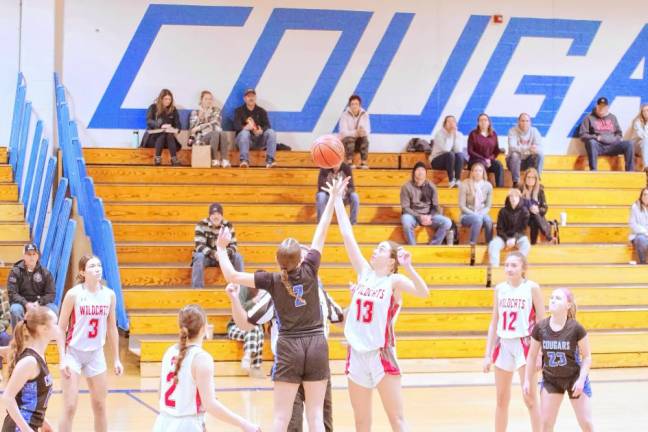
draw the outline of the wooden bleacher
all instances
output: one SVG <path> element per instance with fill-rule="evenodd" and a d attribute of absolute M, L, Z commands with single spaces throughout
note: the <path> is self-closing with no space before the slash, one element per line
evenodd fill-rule
<path fill-rule="evenodd" d="M 309 243 L 315 227 L 315 198 L 317 175 L 307 152 L 277 152 L 278 169 L 194 169 L 187 167 L 153 167 L 151 149 L 84 149 L 84 155 L 107 214 L 113 222 L 125 300 L 131 321 L 131 350 L 139 356 L 143 374 L 156 373 L 150 366 L 159 362 L 166 347 L 175 339 L 177 309 L 192 301 L 204 305 L 215 328 L 216 339 L 206 342 L 206 347 L 220 363 L 219 373 L 234 374 L 243 351 L 239 343 L 224 339 L 230 304 L 223 290 L 224 279 L 217 268 L 206 269 L 206 289 L 190 289 L 190 268 L 194 223 L 206 216 L 209 203 L 216 201 L 225 204 L 225 217 L 234 223 L 247 270 L 274 268 L 274 252 L 277 244 L 287 235 Z M 546 298 L 555 286 L 571 286 L 579 303 L 579 318 L 590 331 L 595 366 L 648 366 L 648 267 L 627 265 L 634 258 L 627 240 L 629 207 L 647 181 L 644 173 L 623 173 L 617 157 L 601 157 L 597 174 L 586 170 L 586 162 L 582 156 L 546 156 L 543 177 L 550 208 L 549 219 L 559 219 L 560 212 L 568 213 L 568 225 L 560 229 L 562 245 L 538 245 L 532 248 L 530 278 L 542 284 Z M 425 299 L 407 297 L 398 324 L 398 352 L 401 359 L 475 358 L 483 355 L 493 289 L 487 287 L 486 246 L 476 247 L 476 265 L 471 267 L 469 246 L 420 246 L 410 247 L 417 267 L 431 287 L 431 296 Z M 370 170 L 354 170 L 354 177 L 361 201 L 359 224 L 354 232 L 367 256 L 376 243 L 387 238 L 404 242 L 400 225 L 399 189 L 410 176 L 413 163 L 426 157 L 421 154 L 370 154 Z M 323 281 L 334 298 L 346 307 L 349 301 L 348 282 L 354 279 L 336 227 L 330 228 L 321 271 Z M 27 228 L 22 220 L 22 208 L 10 186 L 0 185 L 0 210 L 0 233 L 22 241 Z M 444 172 L 430 171 L 430 176 L 439 186 L 440 201 L 446 215 L 458 221 L 457 189 L 448 189 Z M 340 329 L 334 329 L 330 343 L 331 359 L 344 360 L 346 352 Z M 506 189 L 496 189 L 492 217 L 503 203 Z M 265 160 L 260 152 L 251 152 L 252 166 L 262 166 Z M 424 229 L 417 229 L 417 241 L 424 244 L 429 238 Z M 182 150 L 180 160 L 188 166 L 190 153 Z M 502 269 L 493 270 L 493 281 L 502 280 Z M 0 279 L 6 280 L 7 266 L 0 268 Z M 231 161 L 239 160 L 234 152 Z"/>
<path fill-rule="evenodd" d="M 154 167 L 150 150 L 128 150 L 84 149 L 89 168 L 115 229 L 126 302 L 131 318 L 131 337 L 140 342 L 132 345 L 143 365 L 157 362 L 175 334 L 175 314 L 178 308 L 191 301 L 204 305 L 218 337 L 206 345 L 219 361 L 235 365 L 241 354 L 240 344 L 223 339 L 229 307 L 219 269 L 211 268 L 206 271 L 207 289 L 190 289 L 190 266 L 194 223 L 205 216 L 210 201 L 225 203 L 225 217 L 235 224 L 241 251 L 248 269 L 273 268 L 275 245 L 288 235 L 306 243 L 311 239 L 315 221 L 314 193 L 317 176 L 307 152 L 278 152 L 279 169 L 202 169 Z M 627 242 L 627 221 L 629 206 L 646 182 L 644 173 L 618 173 L 618 158 L 601 158 L 600 172 L 576 171 L 584 168 L 582 156 L 546 156 L 543 178 L 550 206 L 549 218 L 558 220 L 560 212 L 568 212 L 568 226 L 561 228 L 561 246 L 537 245 L 529 257 L 534 264 L 529 277 L 543 284 L 546 297 L 553 286 L 566 285 L 573 287 L 581 308 L 580 318 L 591 331 L 596 366 L 648 365 L 648 348 L 637 351 L 637 341 L 648 340 L 648 292 L 648 269 L 626 264 L 634 258 Z M 484 342 L 493 290 L 486 288 L 486 246 L 476 247 L 477 266 L 471 267 L 469 246 L 422 246 L 411 247 L 416 264 L 433 290 L 427 299 L 407 298 L 397 327 L 401 335 L 398 348 L 400 358 L 482 357 Z M 371 171 L 355 170 L 354 177 L 362 203 L 356 233 L 365 254 L 386 237 L 403 242 L 400 226 L 399 189 L 411 174 L 410 169 L 416 161 L 424 159 L 422 154 L 370 155 Z M 344 253 L 339 233 L 334 227 L 329 231 L 321 275 L 335 299 L 346 306 L 350 296 L 345 286 L 354 276 Z M 458 220 L 457 191 L 442 187 L 448 182 L 443 172 L 432 171 L 430 176 L 439 184 L 440 200 L 446 214 Z M 334 330 L 330 345 L 332 359 L 344 359 L 345 351 L 339 330 Z M 504 200 L 506 189 L 495 191 L 493 217 Z M 425 229 L 418 229 L 416 238 L 423 244 L 428 238 Z M 253 153 L 252 164 L 263 165 L 263 154 Z M 188 152 L 181 152 L 182 163 L 189 164 Z M 502 279 L 501 269 L 496 269 L 492 280 Z"/>

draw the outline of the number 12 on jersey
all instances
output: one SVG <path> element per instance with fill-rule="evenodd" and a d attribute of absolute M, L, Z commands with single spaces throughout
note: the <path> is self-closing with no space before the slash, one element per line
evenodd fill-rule
<path fill-rule="evenodd" d="M 515 324 L 518 314 L 516 311 L 511 311 L 507 313 L 505 310 L 502 314 L 503 316 L 503 327 L 502 325 L 503 330 L 516 331 Z M 507 318 L 507 314 L 508 316 L 508 321 Z"/>
<path fill-rule="evenodd" d="M 374 302 L 371 300 L 364 300 L 359 298 L 356 302 L 357 307 L 356 320 L 359 322 L 367 323 L 371 323 L 373 318 L 373 310 Z"/>

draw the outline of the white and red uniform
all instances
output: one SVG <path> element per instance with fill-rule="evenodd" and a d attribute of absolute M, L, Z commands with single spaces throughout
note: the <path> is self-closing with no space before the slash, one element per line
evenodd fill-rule
<path fill-rule="evenodd" d="M 513 287 L 507 282 L 502 282 L 496 286 L 497 295 L 498 317 L 497 329 L 498 343 L 493 352 L 493 362 L 497 368 L 512 372 L 525 365 L 529 347 L 529 338 L 532 329 L 535 324 L 535 309 L 533 303 L 532 288 L 538 284 L 525 279 L 518 287 Z"/>
<path fill-rule="evenodd" d="M 392 284 L 394 275 L 379 276 L 371 269 L 367 269 L 358 278 L 358 282 L 353 291 L 351 306 L 345 320 L 345 329 L 344 333 L 349 345 L 347 357 L 346 372 L 349 378 L 357 384 L 369 388 L 373 388 L 381 381 L 385 374 L 400 375 L 400 371 L 395 352 L 395 336 L 394 327 L 401 305 L 395 298 Z"/>
<path fill-rule="evenodd" d="M 160 381 L 160 393 L 159 408 L 160 414 L 157 418 L 154 427 L 154 432 L 204 432 L 204 409 L 201 402 L 196 383 L 192 375 L 192 364 L 196 355 L 206 351 L 195 345 L 188 345 L 183 362 L 178 374 L 178 383 L 174 384 L 176 361 L 179 355 L 179 345 L 174 345 L 165 352 L 162 362 Z"/>
<path fill-rule="evenodd" d="M 75 302 L 68 329 L 66 344 L 66 361 L 72 370 L 87 377 L 91 377 L 107 371 L 103 349 L 106 338 L 109 312 L 111 307 L 113 293 L 109 288 L 102 286 L 96 291 L 92 292 L 85 288 L 83 284 L 78 284 L 69 290 L 67 294 L 75 296 Z"/>

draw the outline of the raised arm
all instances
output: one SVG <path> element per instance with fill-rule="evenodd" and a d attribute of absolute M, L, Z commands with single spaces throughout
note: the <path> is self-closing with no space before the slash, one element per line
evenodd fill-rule
<path fill-rule="evenodd" d="M 342 235 L 346 251 L 353 267 L 357 274 L 361 274 L 365 269 L 369 267 L 369 264 L 363 256 L 354 236 L 353 230 L 342 199 L 340 198 L 335 201 L 335 210 L 339 228 Z"/>
<path fill-rule="evenodd" d="M 331 184 L 327 184 L 325 191 L 329 193 L 329 197 L 327 204 L 314 233 L 311 245 L 311 249 L 314 249 L 322 253 L 326 237 L 331 221 L 334 209 L 334 204 L 337 200 L 338 197 L 342 197 L 346 186 L 351 179 L 347 176 L 345 179 L 341 180 L 334 179 Z"/>
<path fill-rule="evenodd" d="M 217 240 L 217 253 L 219 266 L 227 282 L 254 288 L 255 287 L 254 274 L 246 272 L 240 272 L 235 270 L 230 260 L 226 249 L 231 240 L 231 233 L 227 227 L 221 227 Z"/>

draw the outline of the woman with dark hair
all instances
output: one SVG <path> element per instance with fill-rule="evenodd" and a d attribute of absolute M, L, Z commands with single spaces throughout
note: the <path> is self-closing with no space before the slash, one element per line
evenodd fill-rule
<path fill-rule="evenodd" d="M 359 151 L 361 158 L 360 169 L 368 169 L 368 152 L 369 142 L 368 137 L 370 133 L 370 124 L 369 115 L 366 110 L 361 107 L 362 102 L 360 96 L 356 95 L 351 95 L 348 101 L 348 106 L 342 114 L 339 121 L 339 134 L 346 151 L 346 163 L 353 168 L 356 168 L 353 164 L 353 156 L 355 151 Z"/>
<path fill-rule="evenodd" d="M 330 376 L 328 346 L 325 335 L 319 294 L 318 273 L 326 235 L 332 218 L 336 198 L 341 197 L 348 182 L 348 177 L 343 180 L 333 180 L 328 189 L 329 200 L 314 234 L 310 249 L 303 259 L 300 242 L 292 238 L 285 239 L 276 251 L 276 260 L 281 272 L 260 271 L 249 273 L 236 271 L 229 260 L 226 248 L 230 240 L 230 234 L 228 228 L 221 228 L 217 241 L 217 252 L 221 270 L 226 280 L 231 283 L 268 291 L 272 297 L 280 326 L 276 349 L 275 364 L 273 368 L 274 394 L 273 432 L 286 431 L 292 415 L 293 404 L 300 384 L 304 387 L 307 418 L 310 432 L 324 432 L 323 407 L 328 380 Z"/>
<path fill-rule="evenodd" d="M 486 168 L 488 173 L 494 173 L 496 181 L 495 187 L 503 187 L 504 183 L 504 170 L 502 164 L 496 159 L 501 151 L 498 144 L 498 137 L 492 126 L 491 120 L 487 114 L 483 113 L 478 116 L 477 127 L 468 135 L 468 141 L 469 167 L 475 162 L 482 162 Z"/>
<path fill-rule="evenodd" d="M 462 150 L 465 141 L 465 137 L 457 128 L 457 123 L 454 116 L 448 114 L 443 121 L 443 126 L 436 134 L 433 141 L 432 151 L 429 158 L 432 168 L 439 170 L 443 169 L 447 172 L 450 189 L 460 184 L 461 174 L 465 160 Z"/>
<path fill-rule="evenodd" d="M 545 217 L 548 210 L 548 206 L 543 187 L 540 180 L 540 176 L 538 172 L 535 168 L 529 168 L 525 173 L 522 184 L 520 186 L 520 190 L 522 194 L 522 205 L 529 211 L 529 220 L 528 225 L 530 229 L 531 245 L 536 245 L 539 232 L 551 243 L 555 242 L 551 232 L 551 228 Z"/>
<path fill-rule="evenodd" d="M 174 167 L 180 165 L 176 155 L 181 146 L 177 140 L 176 135 L 181 127 L 178 111 L 174 105 L 174 100 L 171 91 L 167 89 L 162 89 L 154 104 L 150 105 L 147 112 L 147 131 L 142 141 L 142 147 L 155 147 L 155 153 L 154 161 L 155 165 L 161 165 L 161 155 L 163 148 L 167 148 L 171 156 L 171 163 Z"/>
<path fill-rule="evenodd" d="M 646 260 L 648 251 L 648 188 L 643 188 L 640 193 L 639 199 L 632 204 L 629 222 L 631 231 L 629 238 L 633 245 L 640 264 L 646 264 Z"/>

